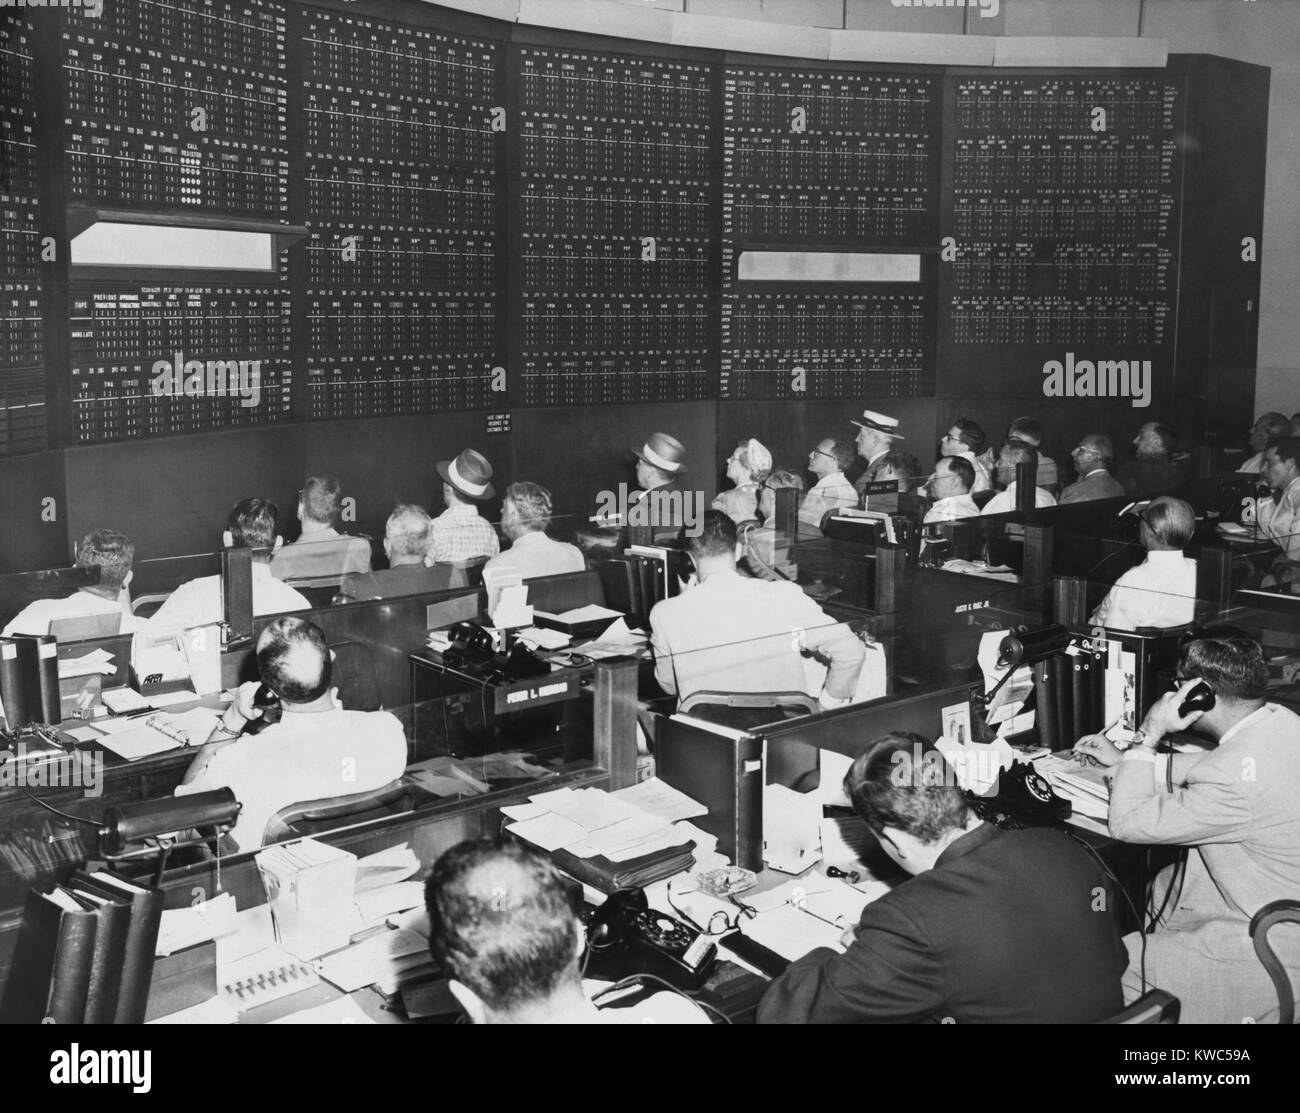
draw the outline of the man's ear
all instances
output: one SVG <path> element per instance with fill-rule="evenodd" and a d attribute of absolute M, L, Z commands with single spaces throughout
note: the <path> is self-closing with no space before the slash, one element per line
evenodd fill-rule
<path fill-rule="evenodd" d="M 123 579 L 122 586 L 122 590 L 124 591 L 128 588 L 132 581 L 134 576 L 133 570 L 127 572 Z"/>
<path fill-rule="evenodd" d="M 386 536 L 383 541 L 383 547 L 386 557 L 391 561 L 391 544 L 388 538 Z"/>
<path fill-rule="evenodd" d="M 234 544 L 232 532 L 229 530 L 225 530 L 222 535 L 224 548 L 233 548 Z"/>
<path fill-rule="evenodd" d="M 282 535 L 277 535 L 274 542 L 273 547 L 272 545 L 273 551 L 278 550 L 284 543 Z"/>
<path fill-rule="evenodd" d="M 893 851 L 899 858 L 908 857 L 899 842 L 899 837 L 902 833 L 897 829 L 885 824 L 881 829 L 880 836 L 884 841 L 888 842 Z"/>
<path fill-rule="evenodd" d="M 450 979 L 447 986 L 473 1024 L 483 1024 L 487 1022 L 487 1010 L 480 998 L 471 990 L 458 980 Z"/>

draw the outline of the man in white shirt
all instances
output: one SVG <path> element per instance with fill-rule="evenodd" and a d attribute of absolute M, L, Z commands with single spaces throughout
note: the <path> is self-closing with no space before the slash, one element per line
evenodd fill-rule
<path fill-rule="evenodd" d="M 842 706 L 852 699 L 865 654 L 864 645 L 848 627 L 829 618 L 795 583 L 742 577 L 735 567 L 739 556 L 736 526 L 726 515 L 712 510 L 705 512 L 699 535 L 689 538 L 688 547 L 699 581 L 678 596 L 657 602 L 650 614 L 656 678 L 665 691 L 677 695 L 680 701 L 700 690 L 758 693 L 808 691 L 800 649 L 817 653 L 830 663 L 820 695 L 824 707 Z"/>
<path fill-rule="evenodd" d="M 1071 454 L 1074 468 L 1078 479 L 1063 490 L 1059 501 L 1062 506 L 1079 502 L 1117 498 L 1125 494 L 1124 487 L 1109 473 L 1114 461 L 1114 448 L 1110 438 L 1100 434 L 1090 434 L 1083 437 Z"/>
<path fill-rule="evenodd" d="M 283 543 L 278 531 L 278 509 L 273 502 L 258 497 L 241 500 L 230 512 L 223 541 L 227 548 L 249 547 L 253 550 L 252 569 L 253 612 L 257 616 L 307 609 L 311 604 L 302 594 L 273 576 L 270 567 L 271 554 Z M 220 574 L 191 580 L 179 586 L 145 624 L 146 632 L 155 637 L 224 621 L 224 609 Z"/>
<path fill-rule="evenodd" d="M 969 493 L 978 493 L 992 489 L 992 460 L 986 461 L 983 454 L 987 440 L 985 432 L 979 424 L 970 419 L 959 418 L 941 439 L 939 449 L 940 456 L 956 456 L 966 459 L 973 467 L 975 478 Z"/>
<path fill-rule="evenodd" d="M 1277 998 L 1271 982 L 1252 949 L 1250 920 L 1265 904 L 1300 893 L 1300 717 L 1267 701 L 1268 667 L 1260 644 L 1244 630 L 1222 626 L 1202 631 L 1182 646 L 1176 672 L 1179 690 L 1165 694 L 1148 712 L 1134 742 L 1123 755 L 1102 735 L 1090 735 L 1078 741 L 1075 750 L 1112 769 L 1108 823 L 1112 837 L 1133 844 L 1190 847 L 1185 876 L 1160 929 L 1143 938 L 1135 932 L 1124 939 L 1130 954 L 1130 976 L 1124 980 L 1129 1003 L 1144 991 L 1136 975 L 1144 950 L 1147 981 L 1181 999 L 1182 1022 L 1239 1024 L 1251 1020 L 1276 1020 Z M 1300 975 L 1300 933 L 1283 926 L 1268 937 L 1293 984 Z M 1157 754 L 1164 737 L 1193 728 L 1218 744 L 1208 752 Z M 1201 681 L 1213 691 L 1213 706 L 1180 714 L 1182 703 Z M 1152 907 L 1163 907 L 1155 893 Z"/>
<path fill-rule="evenodd" d="M 121 632 L 130 632 L 137 624 L 130 611 L 127 590 L 133 576 L 134 545 L 125 535 L 110 529 L 99 529 L 86 535 L 77 550 L 75 567 L 98 572 L 98 580 L 63 598 L 37 600 L 29 604 L 4 627 L 3 636 L 7 637 L 15 634 L 46 635 L 53 620 L 86 617 L 104 614 L 121 614 Z"/>
<path fill-rule="evenodd" d="M 309 476 L 300 492 L 297 512 L 302 528 L 301 536 L 295 541 L 279 548 L 272 557 L 271 570 L 276 579 L 284 580 L 341 577 L 348 574 L 369 572 L 371 567 L 370 543 L 363 538 L 339 533 L 335 527 L 339 521 L 342 507 L 341 486 L 336 476 Z"/>
<path fill-rule="evenodd" d="M 546 487 L 530 482 L 517 482 L 509 485 L 503 501 L 502 530 L 512 543 L 510 548 L 489 560 L 484 568 L 484 578 L 518 576 L 523 580 L 544 576 L 583 571 L 585 567 L 584 555 L 576 546 L 551 539 L 546 534 L 552 515 L 552 495 Z"/>
<path fill-rule="evenodd" d="M 386 711 L 349 711 L 338 708 L 331 686 L 331 654 L 321 629 L 302 619 L 286 616 L 266 626 L 257 642 L 257 660 L 260 679 L 279 698 L 282 718 L 257 735 L 240 736 L 247 723 L 262 714 L 252 701 L 259 684 L 245 683 L 176 789 L 178 796 L 228 787 L 243 806 L 230 835 L 242 851 L 260 848 L 267 824 L 278 811 L 292 804 L 371 792 L 399 779 L 406 768 L 407 748 L 401 723 Z"/>
<path fill-rule="evenodd" d="M 1005 437 L 1006 441 L 1014 441 L 1027 445 L 1035 450 L 1035 459 L 1037 467 L 1035 481 L 1037 486 L 1045 488 L 1054 495 L 1059 486 L 1057 465 L 1054 460 L 1040 451 L 1043 435 L 1041 423 L 1027 415 L 1013 420 L 1008 427 Z M 998 450 L 991 447 L 977 460 L 977 469 L 983 465 L 992 473 L 997 467 Z"/>
<path fill-rule="evenodd" d="M 821 537 L 821 522 L 828 512 L 845 507 L 857 507 L 858 495 L 843 473 L 853 462 L 855 449 L 844 441 L 828 438 L 821 441 L 808 455 L 808 469 L 818 480 L 807 492 L 798 511 L 798 536 L 801 541 Z"/>
<path fill-rule="evenodd" d="M 1197 562 L 1182 555 L 1196 530 L 1194 509 L 1183 500 L 1165 496 L 1155 499 L 1140 514 L 1139 538 L 1148 554 L 1142 564 L 1122 574 L 1090 618 L 1091 625 L 1131 631 L 1139 627 L 1167 628 L 1185 625 L 1193 621 L 1195 607 Z"/>
<path fill-rule="evenodd" d="M 1238 469 L 1238 473 L 1261 475 L 1265 472 L 1267 447 L 1271 440 L 1284 438 L 1291 435 L 1291 423 L 1283 414 L 1276 412 L 1269 412 L 1260 416 L 1252 428 L 1250 434 L 1249 442 L 1254 455 Z"/>
<path fill-rule="evenodd" d="M 975 470 L 969 460 L 962 456 L 946 456 L 937 461 L 934 472 L 929 478 L 927 486 L 934 503 L 924 516 L 923 524 L 951 521 L 968 517 L 978 516 L 980 512 L 970 494 L 975 478 Z"/>
<path fill-rule="evenodd" d="M 434 864 L 425 885 L 430 949 L 435 962 L 450 976 L 449 989 L 474 1024 L 562 1024 L 709 1023 L 702 1010 L 684 997 L 662 991 L 629 1008 L 603 1007 L 585 994 L 581 973 L 588 938 L 576 913 L 574 897 L 549 859 L 535 849 L 512 839 L 482 839 L 463 842 L 446 851 Z"/>
<path fill-rule="evenodd" d="M 1256 504 L 1256 519 L 1260 530 L 1282 549 L 1286 562 L 1300 562 L 1300 436 L 1290 436 L 1280 439 L 1266 450 L 1264 476 L 1273 494 L 1269 497 L 1259 499 Z"/>
<path fill-rule="evenodd" d="M 1011 512 L 1016 509 L 1017 499 L 1016 467 L 1022 463 L 1035 463 L 1037 459 L 1037 450 L 1021 441 L 1007 440 L 1000 446 L 997 457 L 997 466 L 994 474 L 995 484 L 1001 489 L 984 507 L 982 513 L 988 515 Z M 1035 507 L 1042 508 L 1056 505 L 1056 499 L 1041 486 L 1035 486 Z"/>

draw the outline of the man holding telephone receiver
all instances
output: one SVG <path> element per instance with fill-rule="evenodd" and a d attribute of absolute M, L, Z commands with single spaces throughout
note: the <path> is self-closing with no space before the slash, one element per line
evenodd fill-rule
<path fill-rule="evenodd" d="M 1272 985 L 1253 952 L 1248 923 L 1262 905 L 1300 892 L 1300 716 L 1266 700 L 1268 671 L 1261 645 L 1242 629 L 1221 625 L 1190 634 L 1180 650 L 1176 690 L 1165 694 L 1150 708 L 1131 746 L 1123 752 L 1101 734 L 1087 735 L 1074 746 L 1077 753 L 1113 770 L 1108 821 L 1111 835 L 1129 843 L 1194 847 L 1163 927 L 1147 939 L 1147 981 L 1181 998 L 1183 1022 L 1237 1023 L 1266 1016 L 1277 1004 Z M 1163 738 L 1193 728 L 1218 744 L 1204 754 L 1157 753 Z M 1272 940 L 1293 980 L 1300 976 L 1300 939 L 1292 931 Z M 1136 980 L 1142 940 L 1136 932 L 1125 938 L 1131 961 L 1125 987 L 1129 1003 L 1141 993 Z"/>

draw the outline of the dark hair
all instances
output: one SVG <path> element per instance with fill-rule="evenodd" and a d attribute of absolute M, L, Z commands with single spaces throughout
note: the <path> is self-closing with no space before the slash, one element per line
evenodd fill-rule
<path fill-rule="evenodd" d="M 310 520 L 320 524 L 333 525 L 339 514 L 341 499 L 341 486 L 338 479 L 331 475 L 309 477 L 304 484 L 300 497 L 304 515 Z"/>
<path fill-rule="evenodd" d="M 1182 499 L 1163 496 L 1152 500 L 1142 513 L 1141 517 L 1158 543 L 1181 548 L 1186 546 L 1194 534 L 1196 526 L 1195 512 L 1191 505 Z"/>
<path fill-rule="evenodd" d="M 547 857 L 517 841 L 501 838 L 464 841 L 442 854 L 433 866 L 426 883 L 425 898 L 429 918 L 431 954 L 446 974 L 467 986 L 493 1011 L 508 1012 L 528 1003 L 548 999 L 565 981 L 578 978 L 576 947 L 578 923 L 570 892 Z"/>
<path fill-rule="evenodd" d="M 1030 416 L 1022 416 L 1013 420 L 1008 427 L 1008 439 L 1022 439 L 1028 441 L 1035 447 L 1041 444 L 1043 437 L 1043 430 L 1040 422 Z"/>
<path fill-rule="evenodd" d="M 1277 412 L 1269 412 L 1260 416 L 1255 424 L 1262 427 L 1262 432 L 1269 438 L 1280 438 L 1290 436 L 1291 422 L 1284 414 Z"/>
<path fill-rule="evenodd" d="M 687 548 L 694 558 L 717 556 L 734 552 L 737 541 L 736 525 L 730 517 L 722 512 L 712 509 L 703 513 L 699 535 L 687 537 Z"/>
<path fill-rule="evenodd" d="M 959 440 L 968 447 L 972 453 L 977 455 L 983 450 L 987 443 L 987 435 L 981 426 L 973 420 L 959 417 L 953 425 L 959 430 Z"/>
<path fill-rule="evenodd" d="M 875 461 L 868 470 L 869 477 L 874 477 L 887 468 L 901 473 L 902 478 L 908 481 L 914 480 L 920 476 L 922 471 L 920 463 L 916 456 L 903 450 L 891 450 Z"/>
<path fill-rule="evenodd" d="M 126 577 L 131 572 L 135 551 L 134 543 L 123 534 L 111 529 L 99 529 L 86 534 L 78 549 L 75 562 L 78 567 L 99 569 L 98 589 L 115 597 L 120 592 Z"/>
<path fill-rule="evenodd" d="M 834 459 L 837 470 L 842 472 L 848 469 L 854 462 L 857 456 L 855 448 L 849 443 L 839 439 L 832 439 L 830 454 Z"/>
<path fill-rule="evenodd" d="M 959 456 L 948 456 L 941 458 L 939 462 L 948 462 L 950 474 L 958 477 L 967 492 L 971 490 L 975 481 L 975 469 L 969 460 Z"/>
<path fill-rule="evenodd" d="M 1168 453 L 1172 453 L 1178 442 L 1178 436 L 1173 426 L 1160 422 L 1151 422 L 1153 433 L 1161 440 L 1164 450 Z"/>
<path fill-rule="evenodd" d="M 1285 463 L 1288 459 L 1294 462 L 1300 468 L 1300 436 L 1285 436 L 1270 442 L 1269 447 L 1275 450 L 1279 461 Z"/>
<path fill-rule="evenodd" d="M 1013 439 L 1009 439 L 1001 443 L 998 450 L 996 464 L 1000 464 L 1002 456 L 1006 454 L 1013 465 L 1018 465 L 1024 463 L 1037 464 L 1038 450 L 1026 442 Z"/>
<path fill-rule="evenodd" d="M 1267 694 L 1268 668 L 1260 643 L 1246 631 L 1235 626 L 1221 625 L 1194 631 L 1184 639 L 1179 656 L 1179 670 L 1182 674 L 1201 678 L 1209 682 L 1219 697 L 1242 701 L 1263 700 Z"/>
<path fill-rule="evenodd" d="M 879 834 L 886 825 L 903 831 L 926 843 L 934 843 L 949 831 L 964 827 L 968 820 L 968 805 L 951 769 L 933 743 L 921 735 L 909 732 L 890 732 L 873 740 L 851 766 L 842 783 L 856 813 L 870 829 Z"/>
<path fill-rule="evenodd" d="M 278 532 L 278 507 L 271 501 L 259 498 L 249 498 L 241 501 L 231 510 L 227 522 L 227 528 L 231 534 L 234 547 L 246 547 L 263 551 L 255 552 L 255 559 L 269 560 Z"/>
<path fill-rule="evenodd" d="M 258 671 L 262 681 L 283 700 L 291 703 L 308 704 L 328 692 L 331 676 L 330 652 L 323 632 L 310 621 L 286 615 L 269 624 L 260 635 L 256 655 Z"/>
<path fill-rule="evenodd" d="M 778 489 L 791 487 L 802 491 L 804 487 L 804 480 L 802 474 L 792 469 L 781 467 L 777 467 L 772 470 L 762 485 L 770 489 Z"/>

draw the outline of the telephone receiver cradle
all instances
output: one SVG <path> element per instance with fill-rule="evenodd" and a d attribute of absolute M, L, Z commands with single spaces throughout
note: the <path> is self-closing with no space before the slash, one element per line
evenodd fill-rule
<path fill-rule="evenodd" d="M 707 937 L 673 917 L 650 908 L 644 892 L 639 889 L 621 889 L 610 895 L 604 904 L 586 917 L 587 947 L 586 976 L 617 980 L 635 974 L 652 974 L 683 990 L 696 990 L 704 985 L 716 960 L 717 948 Z"/>
<path fill-rule="evenodd" d="M 1072 813 L 1072 805 L 1053 791 L 1049 782 L 1028 763 L 1016 761 L 999 775 L 996 795 L 980 796 L 968 791 L 965 795 L 970 806 L 981 819 L 1007 829 L 1017 829 L 1034 826 L 1055 826 L 1065 821 Z"/>

